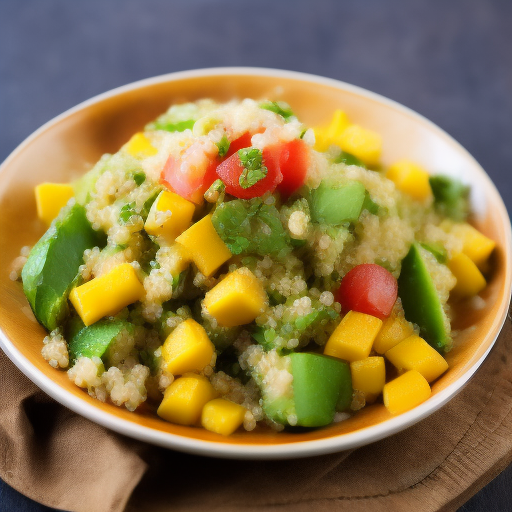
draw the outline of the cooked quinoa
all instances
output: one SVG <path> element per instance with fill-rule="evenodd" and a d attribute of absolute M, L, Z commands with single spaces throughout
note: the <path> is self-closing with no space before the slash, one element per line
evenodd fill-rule
<path fill-rule="evenodd" d="M 246 430 L 253 430 L 259 423 L 281 431 L 284 427 L 309 426 L 303 418 L 295 380 L 301 360 L 294 354 L 325 354 L 347 312 L 339 283 L 355 268 L 371 265 L 384 269 L 392 283 L 401 279 L 402 265 L 414 245 L 435 288 L 443 321 L 445 350 L 451 345 L 451 309 L 448 301 L 457 281 L 447 262 L 463 251 L 464 242 L 450 231 L 450 224 L 432 192 L 419 199 L 404 191 L 392 175 L 331 144 L 327 150 L 319 150 L 325 131 L 304 126 L 285 103 L 247 100 L 219 104 L 211 100 L 175 105 L 112 155 L 104 155 L 92 170 L 74 184 L 75 196 L 63 210 L 51 229 L 56 229 L 68 211 L 81 207 L 92 231 L 104 234 L 80 253 L 77 277 L 66 291 L 71 300 L 56 328 L 43 341 L 42 356 L 55 368 L 65 369 L 70 379 L 94 397 L 134 411 L 146 400 L 167 420 L 167 402 L 176 385 L 190 374 L 204 377 L 214 395 L 244 408 L 240 421 Z M 89 324 L 76 297 L 90 283 L 105 281 L 120 267 L 134 277 L 137 299 L 126 302 Z M 201 362 L 187 367 L 180 361 L 185 329 L 200 329 L 202 346 L 213 346 Z M 400 322 L 404 332 L 424 335 L 423 326 L 408 315 L 403 298 L 395 296 L 387 313 L 376 317 Z M 342 421 L 377 398 L 369 392 L 351 387 L 345 407 L 332 412 L 331 421 Z M 347 212 L 331 216 L 341 199 L 326 207 L 323 202 L 350 187 L 361 197 L 359 206 L 346 206 Z M 179 210 L 159 209 L 162 196 L 171 191 L 187 203 Z M 203 230 L 193 246 L 184 238 L 201 222 L 210 222 L 215 234 Z M 12 279 L 17 279 L 30 254 L 26 247 L 13 264 Z M 211 259 L 224 251 L 228 255 L 211 270 Z M 180 222 L 185 224 L 170 236 L 169 232 Z M 382 357 L 373 349 L 366 357 Z M 230 279 L 234 284 L 217 293 Z"/>

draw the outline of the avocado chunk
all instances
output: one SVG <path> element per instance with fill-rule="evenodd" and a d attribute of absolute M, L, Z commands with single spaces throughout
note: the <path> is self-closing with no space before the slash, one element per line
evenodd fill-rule
<path fill-rule="evenodd" d="M 316 427 L 330 424 L 333 420 L 336 409 L 340 406 L 344 409 L 347 408 L 347 398 L 352 396 L 352 389 L 350 369 L 348 364 L 341 360 L 314 353 L 294 353 L 290 355 L 292 363 L 293 386 L 295 407 L 297 418 L 297 425 L 307 427 Z"/>
<path fill-rule="evenodd" d="M 291 362 L 293 396 L 280 396 L 270 399 L 263 385 L 262 390 L 264 411 L 267 416 L 278 423 L 289 424 L 288 417 L 295 414 L 297 420 L 294 425 L 304 427 L 315 427 L 324 426 L 332 423 L 336 411 L 347 410 L 352 400 L 352 387 L 350 367 L 345 361 L 315 353 L 293 353 L 288 356 Z"/>
<path fill-rule="evenodd" d="M 72 334 L 69 341 L 68 348 L 72 365 L 76 359 L 80 357 L 98 357 L 108 363 L 108 349 L 124 329 L 129 333 L 133 333 L 133 325 L 127 321 L 103 319 L 87 327 L 77 318 L 74 325 L 71 325 L 70 330 Z"/>
<path fill-rule="evenodd" d="M 418 325 L 422 336 L 428 343 L 441 352 L 446 352 L 452 342 L 447 328 L 448 322 L 432 278 L 429 273 L 420 249 L 417 244 L 413 244 L 407 255 L 402 261 L 402 267 L 400 276 L 398 280 L 398 294 L 401 299 L 406 319 Z"/>
<path fill-rule="evenodd" d="M 86 216 L 85 208 L 77 203 L 70 207 L 63 210 L 47 231 L 32 249 L 21 274 L 24 292 L 38 321 L 50 331 L 59 326 L 66 316 L 68 310 L 67 299 L 72 286 L 78 277 L 79 267 L 83 262 L 83 255 L 84 251 L 97 245 L 101 242 L 101 237 L 92 227 Z"/>
<path fill-rule="evenodd" d="M 310 208 L 313 221 L 324 223 L 335 226 L 339 225 L 345 222 L 353 222 L 357 221 L 360 215 L 366 195 L 366 190 L 362 183 L 355 181 L 351 181 L 341 185 L 332 185 L 322 182 L 317 189 L 311 190 Z"/>
<path fill-rule="evenodd" d="M 460 180 L 441 175 L 429 177 L 429 181 L 434 197 L 434 206 L 440 213 L 451 218 L 456 221 L 460 222 L 466 220 L 469 212 L 469 196 L 470 188 L 462 183 Z"/>

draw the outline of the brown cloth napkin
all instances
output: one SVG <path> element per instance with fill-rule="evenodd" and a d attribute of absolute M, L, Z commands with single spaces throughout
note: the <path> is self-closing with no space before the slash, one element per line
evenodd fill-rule
<path fill-rule="evenodd" d="M 467 386 L 442 409 L 406 431 L 357 450 L 319 457 L 287 461 L 235 461 L 204 458 L 157 448 L 124 438 L 72 413 L 49 398 L 21 374 L 0 351 L 0 477 L 22 493 L 46 505 L 74 512 L 148 512 L 221 510 L 226 511 L 349 511 L 454 511 L 507 466 L 512 460 L 512 323 L 509 316 L 500 337 L 485 362 Z"/>

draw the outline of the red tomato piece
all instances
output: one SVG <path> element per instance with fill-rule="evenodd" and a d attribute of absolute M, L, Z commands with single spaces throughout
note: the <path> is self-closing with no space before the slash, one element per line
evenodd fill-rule
<path fill-rule="evenodd" d="M 186 159 L 177 159 L 170 155 L 162 171 L 160 180 L 165 186 L 184 198 L 198 204 L 202 203 L 204 193 L 217 178 L 216 170 L 217 162 L 214 158 L 205 160 L 200 168 L 186 166 Z"/>
<path fill-rule="evenodd" d="M 307 144 L 302 139 L 295 139 L 283 145 L 280 160 L 280 167 L 283 177 L 282 182 L 278 185 L 277 189 L 283 196 L 288 197 L 304 184 L 309 164 L 309 152 Z"/>
<path fill-rule="evenodd" d="M 217 174 L 222 180 L 226 186 L 226 192 L 238 198 L 245 199 L 249 199 L 262 196 L 266 192 L 273 192 L 278 184 L 282 181 L 282 176 L 279 165 L 280 147 L 270 147 L 264 149 L 262 153 L 263 165 L 267 167 L 267 175 L 262 179 L 249 188 L 244 189 L 239 183 L 239 179 L 244 169 L 239 157 L 238 152 L 232 155 L 220 164 L 217 168 Z"/>
<path fill-rule="evenodd" d="M 236 139 L 231 142 L 228 150 L 225 156 L 225 160 L 231 156 L 239 150 L 244 148 L 251 147 L 251 142 L 252 134 L 249 132 L 245 132 L 243 135 Z"/>
<path fill-rule="evenodd" d="M 397 281 L 390 272 L 379 265 L 375 264 L 360 264 L 348 272 L 343 278 L 340 286 L 335 295 L 335 300 L 341 304 L 343 310 L 347 311 L 351 310 L 371 315 L 383 319 L 389 316 L 396 301 L 398 288 Z"/>

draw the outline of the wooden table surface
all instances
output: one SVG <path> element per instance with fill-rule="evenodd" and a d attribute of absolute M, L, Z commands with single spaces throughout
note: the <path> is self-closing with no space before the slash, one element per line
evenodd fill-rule
<path fill-rule="evenodd" d="M 184 0 L 171 2 L 164 0 L 125 0 L 74 2 L 63 0 L 0 0 L 0 161 L 39 126 L 70 107 L 97 94 L 136 80 L 179 70 L 223 66 L 252 66 L 288 69 L 331 77 L 366 88 L 404 104 L 438 124 L 471 152 L 495 182 L 510 212 L 512 207 L 512 3 L 508 0 L 367 0 L 356 2 L 333 0 Z M 512 511 L 512 466 L 459 509 L 464 512 Z M 49 509 L 27 499 L 0 481 L 0 511 L 41 512 Z"/>

